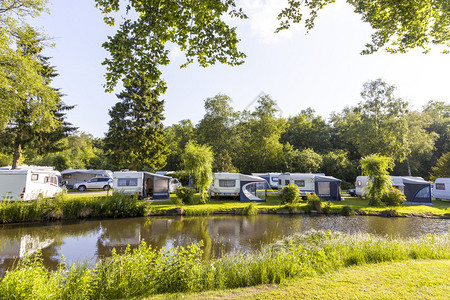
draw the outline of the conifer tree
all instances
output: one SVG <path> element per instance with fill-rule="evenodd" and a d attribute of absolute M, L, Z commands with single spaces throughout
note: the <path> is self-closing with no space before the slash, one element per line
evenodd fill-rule
<path fill-rule="evenodd" d="M 160 121 L 164 120 L 163 111 L 164 101 L 158 100 L 158 96 L 151 88 L 151 81 L 141 75 L 132 82 L 117 96 L 121 101 L 117 103 L 109 112 L 111 119 L 108 124 L 109 128 L 105 140 L 105 148 L 109 157 L 119 168 L 130 167 L 136 171 L 138 165 L 142 166 L 144 165 L 153 170 L 161 168 L 165 165 L 166 151 L 164 126 Z"/>

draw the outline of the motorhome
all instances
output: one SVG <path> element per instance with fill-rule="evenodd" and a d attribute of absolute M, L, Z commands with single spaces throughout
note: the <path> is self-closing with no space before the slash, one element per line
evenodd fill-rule
<path fill-rule="evenodd" d="M 62 191 L 61 187 L 59 185 L 59 178 L 61 175 L 59 171 L 55 171 L 52 167 L 21 166 L 21 168 L 11 170 L 5 167 L 5 168 L 0 169 L 0 200 L 33 200 L 38 198 L 41 196 L 45 198 L 53 197 Z"/>
<path fill-rule="evenodd" d="M 146 172 L 127 171 L 125 172 L 113 172 L 113 180 L 114 192 L 119 192 L 129 194 L 136 194 L 141 198 L 164 199 L 170 199 L 169 186 L 169 181 L 173 178 L 165 176 Z"/>
<path fill-rule="evenodd" d="M 437 178 L 434 183 L 432 190 L 432 194 L 434 198 L 436 198 L 450 200 L 450 178 Z"/>
<path fill-rule="evenodd" d="M 266 180 L 270 187 L 270 188 L 274 189 L 278 189 L 278 187 L 279 175 L 282 173 L 252 173 L 252 176 L 257 176 L 262 178 Z"/>
<path fill-rule="evenodd" d="M 280 192 L 283 187 L 290 184 L 294 184 L 298 186 L 300 193 L 301 197 L 305 200 L 308 195 L 311 195 L 315 193 L 315 184 L 314 180 L 315 174 L 309 173 L 283 173 L 279 175 L 278 188 Z"/>
<path fill-rule="evenodd" d="M 266 180 L 260 177 L 236 173 L 231 173 L 221 172 L 213 174 L 213 181 L 209 189 L 210 198 L 223 197 L 228 197 L 239 198 L 241 202 L 248 202 L 252 201 L 259 202 L 266 202 L 268 184 Z"/>

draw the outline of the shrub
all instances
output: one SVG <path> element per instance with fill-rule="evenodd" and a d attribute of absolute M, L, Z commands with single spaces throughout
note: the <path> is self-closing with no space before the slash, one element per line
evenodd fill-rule
<path fill-rule="evenodd" d="M 356 213 L 352 207 L 350 206 L 346 206 L 342 207 L 341 211 L 341 215 L 346 216 L 352 216 L 356 214 Z"/>
<path fill-rule="evenodd" d="M 208 191 L 206 190 L 202 190 L 200 194 L 200 198 L 199 201 L 201 204 L 206 204 L 209 199 Z"/>
<path fill-rule="evenodd" d="M 311 195 L 308 195 L 307 198 L 307 206 L 309 209 L 309 211 L 314 210 L 320 212 L 322 211 L 322 202 L 320 198 L 315 194 Z"/>
<path fill-rule="evenodd" d="M 257 215 L 258 211 L 258 209 L 257 209 L 255 204 L 253 203 L 251 203 L 243 209 L 242 212 L 243 215 Z"/>
<path fill-rule="evenodd" d="M 391 187 L 388 192 L 384 193 L 381 199 L 382 202 L 387 206 L 398 206 L 402 204 L 402 203 L 406 201 L 406 198 L 404 194 L 399 190 L 392 187 Z"/>
<path fill-rule="evenodd" d="M 179 201 L 181 205 L 186 204 L 191 204 L 193 203 L 194 195 L 194 190 L 193 188 L 185 187 L 178 187 L 176 191 L 176 196 Z"/>
<path fill-rule="evenodd" d="M 290 184 L 282 189 L 281 196 L 282 203 L 295 203 L 298 201 L 299 197 L 299 191 L 298 186 L 294 184 Z"/>
<path fill-rule="evenodd" d="M 331 202 L 326 202 L 325 205 L 323 205 L 322 209 L 323 213 L 328 214 L 332 213 L 331 212 Z"/>

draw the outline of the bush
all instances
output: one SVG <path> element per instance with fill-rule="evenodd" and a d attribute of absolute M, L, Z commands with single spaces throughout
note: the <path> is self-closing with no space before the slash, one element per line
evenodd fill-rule
<path fill-rule="evenodd" d="M 203 190 L 202 192 L 201 190 L 199 202 L 202 204 L 206 204 L 209 199 L 208 191 L 207 190 Z"/>
<path fill-rule="evenodd" d="M 387 206 L 398 206 L 402 204 L 402 203 L 406 201 L 406 198 L 404 194 L 399 190 L 391 187 L 388 192 L 384 193 L 381 199 L 382 202 Z"/>
<path fill-rule="evenodd" d="M 243 209 L 242 212 L 243 215 L 257 215 L 258 211 L 258 209 L 257 209 L 255 204 L 253 203 L 251 203 Z"/>
<path fill-rule="evenodd" d="M 326 202 L 325 205 L 323 205 L 322 209 L 323 213 L 328 214 L 332 213 L 331 212 L 331 202 Z"/>
<path fill-rule="evenodd" d="M 281 197 L 282 203 L 295 203 L 298 201 L 299 197 L 299 191 L 298 186 L 294 184 L 290 184 L 282 189 L 281 193 Z"/>
<path fill-rule="evenodd" d="M 350 206 L 346 206 L 342 207 L 341 211 L 341 215 L 346 216 L 352 216 L 356 214 L 356 213 L 352 207 Z"/>
<path fill-rule="evenodd" d="M 185 187 L 178 187 L 176 191 L 176 196 L 179 201 L 181 205 L 187 204 L 191 204 L 193 203 L 194 195 L 194 190 L 193 188 Z"/>
<path fill-rule="evenodd" d="M 314 210 L 320 212 L 322 211 L 322 202 L 320 198 L 315 194 L 311 195 L 308 195 L 307 198 L 307 206 L 309 210 L 309 211 Z"/>

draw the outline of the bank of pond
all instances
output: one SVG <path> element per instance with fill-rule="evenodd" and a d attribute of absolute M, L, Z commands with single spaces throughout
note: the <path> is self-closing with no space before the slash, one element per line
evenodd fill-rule
<path fill-rule="evenodd" d="M 379 236 L 366 233 L 356 233 L 350 234 L 312 230 L 303 233 L 289 236 L 270 244 L 261 246 L 260 250 L 247 253 L 236 253 L 215 259 L 203 260 L 206 240 L 186 246 L 155 248 L 143 241 L 133 250 L 128 246 L 121 255 L 113 251 L 111 256 L 98 260 L 95 264 L 83 263 L 68 264 L 60 263 L 54 271 L 48 270 L 44 265 L 39 252 L 18 261 L 15 267 L 6 272 L 0 283 L 0 299 L 123 299 L 147 297 L 152 295 L 166 293 L 186 293 L 210 290 L 219 290 L 268 284 L 278 284 L 292 278 L 299 278 L 321 274 L 351 266 L 393 261 L 441 259 L 446 260 L 450 259 L 450 234 L 430 235 L 405 239 Z"/>

